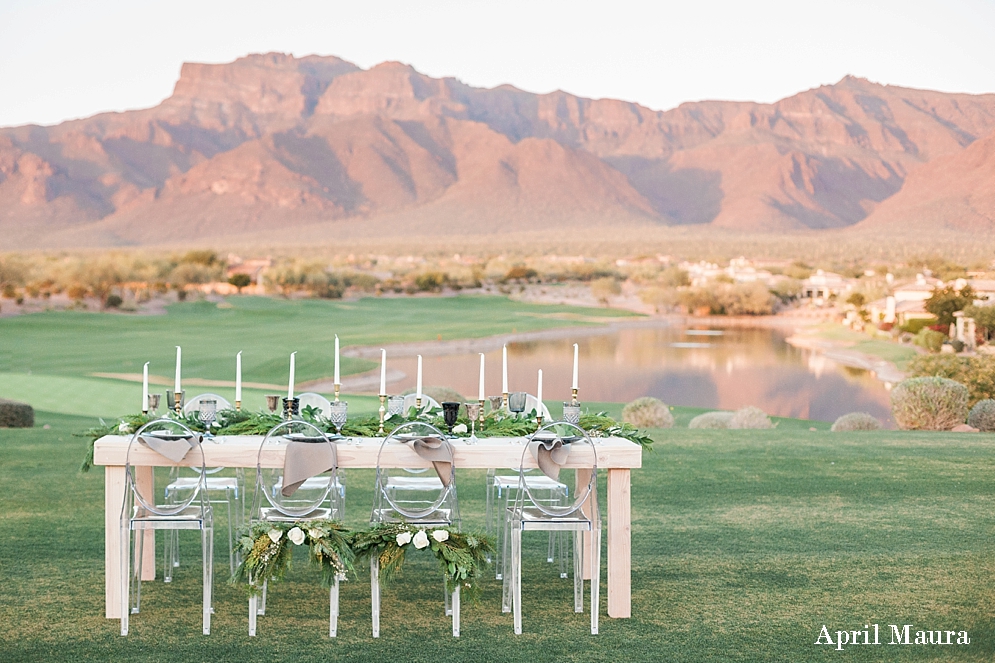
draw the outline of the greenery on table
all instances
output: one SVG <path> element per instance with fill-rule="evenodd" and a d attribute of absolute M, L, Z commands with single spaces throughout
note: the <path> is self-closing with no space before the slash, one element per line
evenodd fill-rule
<path fill-rule="evenodd" d="M 482 570 L 488 565 L 487 558 L 493 551 L 492 544 L 484 534 L 463 532 L 454 527 L 439 527 L 423 528 L 407 523 L 383 523 L 351 534 L 349 538 L 350 546 L 358 559 L 368 561 L 375 557 L 379 562 L 380 580 L 388 584 L 401 573 L 409 549 L 430 549 L 438 561 L 445 576 L 447 590 L 451 592 L 459 587 L 462 595 L 475 600 L 479 595 Z"/>
<path fill-rule="evenodd" d="M 259 522 L 241 527 L 236 534 L 236 551 L 242 559 L 231 579 L 232 583 L 247 583 L 250 593 L 257 594 L 261 592 L 264 583 L 283 579 L 291 564 L 293 548 L 297 546 L 307 546 L 311 563 L 320 569 L 323 587 L 330 588 L 336 579 L 345 579 L 348 571 L 352 569 L 354 556 L 347 540 L 345 528 L 339 522 L 332 520 L 313 520 L 296 522 Z"/>

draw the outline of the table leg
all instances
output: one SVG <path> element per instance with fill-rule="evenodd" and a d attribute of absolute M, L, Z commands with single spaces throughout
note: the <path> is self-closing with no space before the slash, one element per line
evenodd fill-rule
<path fill-rule="evenodd" d="M 583 548 L 583 557 L 584 563 L 582 564 L 583 580 L 591 580 L 591 567 L 589 563 L 592 553 L 592 536 L 591 532 L 582 532 Z M 591 469 L 576 469 L 577 475 L 575 489 L 578 491 L 582 490 L 590 480 L 591 473 Z M 591 518 L 595 512 L 589 500 L 581 509 L 586 517 Z"/>
<path fill-rule="evenodd" d="M 121 466 L 105 466 L 105 616 L 109 619 L 120 619 L 121 588 L 120 583 L 121 575 L 120 540 L 120 515 L 125 493 L 125 468 Z"/>
<path fill-rule="evenodd" d="M 142 581 L 154 580 L 156 575 L 155 552 L 155 529 L 147 529 L 142 533 L 136 532 L 136 536 L 144 536 L 142 568 Z M 149 466 L 134 467 L 137 488 L 144 498 L 151 504 L 155 504 L 153 468 Z"/>
<path fill-rule="evenodd" d="M 609 469 L 607 485 L 608 522 L 607 565 L 608 615 L 615 618 L 631 618 L 631 477 L 629 469 Z"/>

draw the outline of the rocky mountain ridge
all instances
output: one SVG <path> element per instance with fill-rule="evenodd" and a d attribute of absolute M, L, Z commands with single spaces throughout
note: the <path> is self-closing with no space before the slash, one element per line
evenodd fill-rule
<path fill-rule="evenodd" d="M 916 171 L 966 154 L 972 144 L 995 132 L 995 95 L 951 94 L 878 85 L 853 76 L 770 104 L 712 101 L 687 103 L 668 111 L 654 111 L 628 101 L 584 99 L 560 91 L 540 96 L 511 87 L 475 88 L 451 78 L 433 79 L 401 63 L 387 62 L 365 70 L 338 58 L 273 54 L 251 55 L 228 64 L 185 64 L 172 95 L 153 109 L 103 114 L 50 126 L 0 127 L 0 249 L 155 244 L 170 238 L 284 237 L 305 228 L 320 238 L 439 233 L 512 232 L 543 227 L 604 228 L 699 224 L 754 231 L 882 226 L 874 211 L 899 192 Z M 957 229 L 973 229 L 986 217 L 952 212 L 936 222 Z M 988 163 L 979 166 L 981 186 L 993 187 Z"/>

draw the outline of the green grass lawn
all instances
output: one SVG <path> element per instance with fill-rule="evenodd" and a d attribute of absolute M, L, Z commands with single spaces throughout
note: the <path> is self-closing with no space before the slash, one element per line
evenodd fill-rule
<path fill-rule="evenodd" d="M 339 335 L 342 346 L 485 337 L 515 331 L 521 332 L 574 325 L 589 325 L 606 319 L 635 315 L 617 310 L 525 304 L 494 295 L 420 298 L 367 298 L 356 301 L 292 300 L 258 297 L 231 297 L 224 308 L 206 301 L 170 305 L 167 315 L 98 314 L 73 311 L 48 312 L 0 319 L 0 372 L 58 375 L 81 377 L 94 373 L 141 373 L 143 363 L 150 360 L 152 374 L 173 377 L 176 344 L 183 347 L 184 377 L 234 380 L 234 353 L 243 350 L 243 378 L 248 381 L 282 384 L 286 379 L 289 353 L 298 350 L 296 374 L 300 382 L 332 375 L 334 334 Z M 346 357 L 342 361 L 343 374 L 359 372 L 375 366 L 374 362 Z"/>
<path fill-rule="evenodd" d="M 837 324 L 827 324 L 819 326 L 819 335 L 824 338 L 852 343 L 851 349 L 889 361 L 893 362 L 899 370 L 903 370 L 909 361 L 917 355 L 914 349 L 884 340 L 871 338 L 867 334 L 851 330 Z"/>
<path fill-rule="evenodd" d="M 441 582 L 433 558 L 413 556 L 398 584 L 384 591 L 382 638 L 370 638 L 368 574 L 361 573 L 343 586 L 338 640 L 327 639 L 327 595 L 302 557 L 284 583 L 274 586 L 256 638 L 247 637 L 247 605 L 243 590 L 224 584 L 226 545 L 217 541 L 216 612 L 210 637 L 200 635 L 198 546 L 192 534 L 182 540 L 184 562 L 173 584 L 145 583 L 142 613 L 132 618 L 132 635 L 121 639 L 118 622 L 103 618 L 103 476 L 99 470 L 81 476 L 75 472 L 87 442 L 70 434 L 91 424 L 91 419 L 39 412 L 34 430 L 0 430 L 0 589 L 0 658 L 4 661 L 601 661 L 991 661 L 995 656 L 995 559 L 992 542 L 995 507 L 995 439 L 989 435 L 894 432 L 838 434 L 808 430 L 808 422 L 781 421 L 774 431 L 653 431 L 658 443 L 632 478 L 633 619 L 608 619 L 602 602 L 601 635 L 589 636 L 587 615 L 571 612 L 571 585 L 544 562 L 545 537 L 527 537 L 523 636 L 513 636 L 511 617 L 500 612 L 500 583 L 488 581 L 479 604 L 464 605 L 462 637 L 454 641 L 442 609 Z M 873 624 L 914 624 L 913 629 L 968 630 L 970 646 L 862 646 L 839 651 L 813 644 L 824 624 L 833 632 Z M 348 471 L 347 517 L 352 526 L 365 523 L 371 502 L 372 472 Z M 459 472 L 462 511 L 469 527 L 483 523 L 483 472 Z M 695 413 L 678 409 L 679 423 Z"/>

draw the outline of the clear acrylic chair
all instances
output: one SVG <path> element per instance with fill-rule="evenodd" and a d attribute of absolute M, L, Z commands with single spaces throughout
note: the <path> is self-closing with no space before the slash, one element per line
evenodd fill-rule
<path fill-rule="evenodd" d="M 583 612 L 583 572 L 584 554 L 583 535 L 589 531 L 592 538 L 590 568 L 591 634 L 598 634 L 601 524 L 597 496 L 597 451 L 587 432 L 578 426 L 564 422 L 554 422 L 539 429 L 530 439 L 523 452 L 520 470 L 520 481 L 514 505 L 509 509 L 511 553 L 506 557 L 502 604 L 503 611 L 509 604 L 513 614 L 515 635 L 522 632 L 522 606 L 521 595 L 522 573 L 522 534 L 526 531 L 574 532 L 573 550 L 574 608 L 576 612 Z M 534 445 L 547 440 L 570 445 L 570 466 L 589 471 L 586 480 L 577 481 L 573 491 L 573 500 L 563 505 L 549 504 L 533 493 L 526 479 L 526 460 L 530 458 Z M 582 476 L 576 471 L 575 477 Z"/>
<path fill-rule="evenodd" d="M 213 562 L 213 527 L 212 508 L 204 489 L 206 474 L 205 460 L 200 438 L 182 423 L 168 419 L 158 419 L 142 426 L 132 435 L 127 451 L 125 467 L 126 485 L 121 515 L 121 635 L 128 635 L 130 614 L 139 614 L 141 599 L 141 583 L 145 533 L 149 530 L 165 530 L 167 543 L 178 530 L 199 530 L 201 534 L 203 570 L 203 634 L 210 634 L 212 606 Z M 173 474 L 174 467 L 156 467 L 133 465 L 133 459 L 157 453 L 148 447 L 143 438 L 159 438 L 168 444 L 190 439 L 191 445 L 184 458 L 174 465 L 180 477 L 191 479 L 193 486 L 181 500 L 165 504 L 157 504 L 154 496 L 163 494 L 163 486 Z M 131 533 L 136 532 L 134 550 L 131 544 Z"/>
<path fill-rule="evenodd" d="M 460 527 L 461 520 L 459 514 L 455 475 L 455 465 L 451 446 L 447 448 L 450 467 L 447 486 L 436 476 L 431 488 L 426 481 L 417 488 L 410 486 L 398 489 L 397 479 L 409 482 L 411 469 L 391 468 L 384 464 L 385 459 L 410 451 L 406 448 L 414 438 L 434 438 L 446 440 L 446 435 L 433 425 L 418 421 L 401 424 L 385 437 L 380 447 L 377 460 L 374 505 L 371 516 L 371 524 L 404 522 L 420 528 L 453 526 Z M 374 555 L 371 560 L 372 629 L 374 638 L 378 638 L 380 630 L 380 603 L 379 558 Z M 445 615 L 452 615 L 453 635 L 458 638 L 460 632 L 460 591 L 458 586 L 451 594 L 443 582 Z"/>
<path fill-rule="evenodd" d="M 325 433 L 310 423 L 298 420 L 282 422 L 271 429 L 261 443 L 257 454 L 256 481 L 250 513 L 250 523 L 263 522 L 299 523 L 318 520 L 341 519 L 341 515 L 336 506 L 337 484 L 337 447 Z M 296 440 L 328 446 L 333 462 L 333 468 L 304 481 L 291 496 L 284 496 L 282 490 L 284 476 L 282 467 L 265 467 L 264 458 L 274 449 Z M 257 617 L 265 614 L 268 589 L 268 583 L 264 583 L 261 595 L 251 594 L 249 600 L 249 636 L 256 636 Z M 329 592 L 329 637 L 336 637 L 339 608 L 339 579 L 336 578 Z"/>
<path fill-rule="evenodd" d="M 485 530 L 487 534 L 495 537 L 495 559 L 487 558 L 495 563 L 495 579 L 503 580 L 503 566 L 502 561 L 507 555 L 509 545 L 507 509 L 512 503 L 519 483 L 518 468 L 510 468 L 514 475 L 499 475 L 495 469 L 487 469 L 486 486 Z M 569 492 L 565 484 L 551 480 L 537 472 L 530 471 L 527 479 L 537 497 L 541 495 L 546 502 L 561 503 L 566 500 Z M 547 554 L 547 562 L 552 563 L 558 559 L 561 577 L 566 578 L 566 559 L 568 554 L 562 534 L 558 532 L 550 532 Z M 523 415 L 533 417 L 541 411 L 545 421 L 553 421 L 548 407 L 535 396 L 526 393 Z M 505 505 L 499 504 L 503 496 Z"/>
<path fill-rule="evenodd" d="M 231 472 L 232 476 L 224 476 L 226 468 L 222 467 L 207 468 L 206 489 L 212 505 L 226 505 L 230 573 L 234 573 L 238 561 L 235 556 L 234 533 L 244 521 L 244 470 L 240 467 Z M 186 403 L 183 408 L 184 414 L 197 414 L 213 420 L 216 412 L 232 408 L 231 403 L 223 397 L 212 393 L 205 393 L 197 396 Z M 175 531 L 167 537 L 164 558 L 164 582 L 168 583 L 172 581 L 173 570 L 181 565 Z M 168 504 L 184 499 L 185 495 L 193 488 L 190 477 L 174 476 L 165 489 L 165 499 Z"/>

